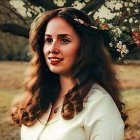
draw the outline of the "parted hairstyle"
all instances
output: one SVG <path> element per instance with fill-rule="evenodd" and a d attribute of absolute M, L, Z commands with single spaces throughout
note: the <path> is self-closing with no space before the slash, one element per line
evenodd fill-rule
<path fill-rule="evenodd" d="M 33 54 L 31 61 L 31 66 L 30 72 L 27 76 L 25 84 L 25 91 L 24 98 L 17 103 L 13 108 L 12 114 L 12 119 L 19 125 L 23 124 L 27 126 L 32 126 L 49 107 L 50 103 L 54 103 L 57 98 L 61 87 L 60 86 L 59 75 L 51 72 L 47 66 L 43 52 L 45 30 L 48 23 L 52 18 L 59 17 L 65 19 L 78 35 L 80 39 L 80 47 L 78 51 L 77 57 L 74 64 L 72 68 L 72 78 L 76 80 L 76 85 L 71 89 L 67 93 L 64 98 L 61 114 L 64 119 L 71 119 L 84 108 L 83 104 L 84 100 L 88 93 L 94 83 L 97 83 L 103 87 L 111 96 L 118 108 L 124 121 L 126 117 L 122 110 L 124 105 L 121 101 L 119 86 L 118 80 L 116 78 L 115 71 L 113 68 L 111 59 L 107 50 L 105 47 L 106 43 L 102 35 L 100 30 L 93 26 L 93 22 L 88 15 L 84 12 L 80 10 L 74 8 L 68 7 L 70 8 L 62 8 L 54 10 L 47 11 L 43 13 L 36 18 L 32 24 L 29 37 L 29 41 Z"/>

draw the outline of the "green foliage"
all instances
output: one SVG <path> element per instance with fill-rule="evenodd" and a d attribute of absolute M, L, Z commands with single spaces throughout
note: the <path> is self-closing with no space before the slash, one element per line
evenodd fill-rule
<path fill-rule="evenodd" d="M 120 39 L 128 46 L 133 43 L 134 43 L 134 41 L 131 36 L 127 35 L 126 33 L 122 33 L 120 36 Z"/>

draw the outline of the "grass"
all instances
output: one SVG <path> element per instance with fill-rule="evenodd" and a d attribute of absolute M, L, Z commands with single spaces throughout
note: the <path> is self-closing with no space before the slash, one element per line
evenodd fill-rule
<path fill-rule="evenodd" d="M 20 138 L 20 131 L 19 127 L 14 124 L 13 123 L 11 120 L 10 114 L 10 110 L 12 101 L 17 95 L 21 93 L 21 90 L 19 89 L 5 89 L 0 90 L 0 117 L 1 118 L 0 121 L 0 140 L 19 140 Z"/>
<path fill-rule="evenodd" d="M 140 127 L 140 89 L 133 89 L 129 90 L 126 90 L 122 92 L 123 99 L 126 105 L 126 109 L 129 117 L 128 120 L 130 126 L 133 127 Z"/>
<path fill-rule="evenodd" d="M 0 113 L 0 140 L 18 140 L 20 139 L 19 134 L 20 129 L 11 122 L 10 117 L 10 110 L 11 104 L 14 98 L 22 93 L 22 85 L 25 74 L 25 70 L 27 69 L 28 65 L 27 63 L 23 62 L 15 62 L 4 61 L 0 62 Z M 116 71 L 117 71 L 117 75 L 120 81 L 123 91 L 122 93 L 123 99 L 126 104 L 127 112 L 129 116 L 128 123 L 129 121 L 130 126 L 125 132 L 125 140 L 132 140 L 130 139 L 136 140 L 140 139 L 140 88 L 140 77 L 140 69 L 139 65 L 115 65 Z"/>
<path fill-rule="evenodd" d="M 20 89 L 4 89 L 6 90 L 2 89 L 4 90 L 0 90 L 0 97 L 3 97 L 1 98 L 0 99 L 0 119 L 1 117 L 0 122 L 3 121 L 8 120 L 10 115 L 10 109 L 13 99 L 19 94 L 21 94 L 22 90 Z"/>
<path fill-rule="evenodd" d="M 117 65 L 115 66 L 118 78 L 120 81 L 122 88 L 127 90 L 128 89 L 135 89 L 140 88 L 140 77 L 139 79 L 140 75 L 140 65 Z"/>
<path fill-rule="evenodd" d="M 0 61 L 0 89 L 20 89 L 22 87 L 23 81 L 25 75 L 25 71 L 28 66 L 29 65 L 25 62 L 15 62 L 11 61 L 13 62 L 7 61 Z"/>

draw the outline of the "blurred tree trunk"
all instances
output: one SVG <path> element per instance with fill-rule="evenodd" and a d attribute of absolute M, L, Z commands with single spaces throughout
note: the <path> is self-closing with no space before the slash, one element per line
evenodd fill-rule
<path fill-rule="evenodd" d="M 15 35 L 21 36 L 27 38 L 29 37 L 29 29 L 14 23 L 9 23 L 5 24 L 0 24 L 0 30 L 3 32 L 7 32 L 11 33 Z"/>

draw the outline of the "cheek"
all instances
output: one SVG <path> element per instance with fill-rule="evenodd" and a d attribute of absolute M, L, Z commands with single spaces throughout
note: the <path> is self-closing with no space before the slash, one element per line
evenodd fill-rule
<path fill-rule="evenodd" d="M 69 56 L 71 56 L 71 58 L 75 60 L 78 56 L 76 55 L 78 55 L 79 47 L 80 46 L 75 46 L 74 48 L 69 51 Z"/>
<path fill-rule="evenodd" d="M 78 49 L 75 49 L 71 50 L 73 49 L 69 50 L 69 52 L 67 54 L 68 60 L 69 58 L 69 63 L 73 63 L 71 64 L 75 63 L 76 60 L 78 56 L 78 50 L 80 49 L 76 48 Z"/>

